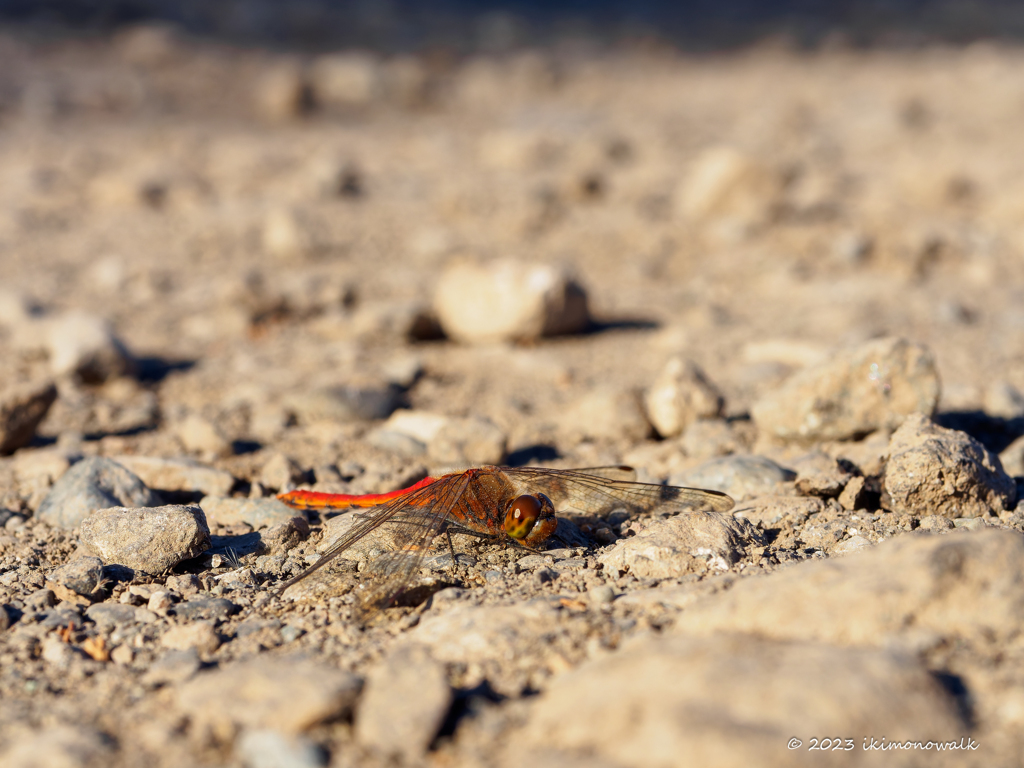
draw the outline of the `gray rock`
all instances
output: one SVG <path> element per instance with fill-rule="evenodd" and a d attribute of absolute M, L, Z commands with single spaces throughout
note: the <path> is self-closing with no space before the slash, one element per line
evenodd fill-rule
<path fill-rule="evenodd" d="M 169 506 L 141 508 L 115 507 L 98 511 L 86 519 L 81 525 L 81 538 L 84 544 L 93 550 L 107 563 L 116 563 L 150 573 L 160 573 L 183 561 L 197 556 L 210 547 L 210 532 L 202 509 L 196 506 L 170 505 Z"/>
<path fill-rule="evenodd" d="M 146 609 L 126 604 L 116 603 L 97 603 L 86 609 L 86 616 L 94 622 L 102 629 L 139 623 L 150 623 L 156 620 L 156 616 Z"/>
<path fill-rule="evenodd" d="M 355 718 L 356 737 L 364 745 L 388 757 L 396 757 L 408 762 L 422 757 L 437 734 L 452 703 L 452 692 L 443 666 L 434 661 L 429 652 L 421 646 L 408 645 L 398 648 L 369 672 Z"/>
<path fill-rule="evenodd" d="M 225 598 L 200 598 L 175 605 L 170 612 L 187 621 L 218 619 L 224 619 L 236 613 L 240 610 L 239 606 Z"/>
<path fill-rule="evenodd" d="M 740 500 L 776 491 L 778 484 L 795 479 L 795 473 L 780 466 L 766 457 L 754 455 L 732 455 L 709 460 L 697 466 L 675 474 L 669 478 L 669 485 L 701 488 L 720 491 Z"/>
<path fill-rule="evenodd" d="M 162 503 L 160 497 L 144 485 L 138 477 L 118 463 L 103 457 L 90 457 L 77 462 L 62 476 L 58 479 L 37 510 L 37 518 L 55 527 L 68 528 L 77 528 L 87 516 L 98 510 L 117 506 L 154 507 Z"/>
<path fill-rule="evenodd" d="M 47 581 L 53 591 L 65 590 L 69 593 L 91 599 L 99 592 L 103 576 L 103 562 L 97 557 L 81 557 L 55 569 L 47 576 Z"/>
<path fill-rule="evenodd" d="M 883 505 L 894 511 L 919 516 L 938 514 L 951 518 L 986 516 L 1012 509 L 1016 496 L 1016 483 L 1003 470 L 998 459 L 973 438 L 965 433 L 940 427 L 919 415 L 913 415 L 893 434 L 890 444 L 890 454 L 883 477 Z"/>
<path fill-rule="evenodd" d="M 322 749 L 315 743 L 306 737 L 293 735 L 289 736 L 272 729 L 245 730 L 235 743 L 235 755 L 249 768 L 320 768 L 327 764 L 327 757 Z"/>
<path fill-rule="evenodd" d="M 301 511 L 292 508 L 275 498 L 265 498 L 249 499 L 243 498 L 206 496 L 199 503 L 210 524 L 217 526 L 234 526 L 244 523 L 257 530 L 272 527 L 279 524 L 286 523 L 294 517 L 304 515 Z"/>
<path fill-rule="evenodd" d="M 692 571 L 702 572 L 708 569 L 724 570 L 741 557 L 745 532 L 744 524 L 730 516 L 711 512 L 689 511 L 664 520 L 656 521 L 637 535 L 621 540 L 597 558 L 611 572 L 628 572 L 640 578 L 666 578 L 680 576 Z"/>
<path fill-rule="evenodd" d="M 713 635 L 706 637 L 671 636 L 642 640 L 555 678 L 548 689 L 533 700 L 527 720 L 508 742 L 510 765 L 562 764 L 583 758 L 588 766 L 603 761 L 621 767 L 712 765 L 722 768 L 739 768 L 754 765 L 858 765 L 865 761 L 824 762 L 820 759 L 804 759 L 812 737 L 821 740 L 824 733 L 849 734 L 854 749 L 861 750 L 863 736 L 874 733 L 892 740 L 958 739 L 967 726 L 958 715 L 955 702 L 923 664 L 910 655 L 890 650 L 834 647 L 812 643 L 782 642 L 741 635 Z M 920 765 L 920 753 L 887 753 L 886 765 Z"/>
<path fill-rule="evenodd" d="M 33 384 L 10 387 L 0 393 L 0 455 L 9 454 L 29 443 L 34 435 L 37 427 L 44 418 L 57 397 L 57 389 L 52 380 Z"/>
<path fill-rule="evenodd" d="M 644 401 L 648 418 L 659 434 L 664 437 L 674 437 L 680 435 L 692 423 L 702 419 L 711 419 L 721 415 L 724 405 L 724 398 L 719 390 L 693 361 L 675 357 L 670 360 L 645 394 Z"/>
<path fill-rule="evenodd" d="M 468 343 L 481 343 L 534 340 L 542 337 L 580 332 L 590 323 L 586 292 L 567 272 L 548 265 L 530 264 L 508 260 L 488 264 L 454 263 L 440 275 L 434 298 L 434 305 L 442 327 L 449 338 Z"/>
<path fill-rule="evenodd" d="M 689 607 L 680 617 L 676 629 L 689 634 L 744 632 L 782 640 L 810 640 L 847 645 L 889 645 L 903 643 L 913 647 L 924 637 L 951 643 L 958 641 L 992 643 L 1015 636 L 1024 617 L 1024 536 L 1018 533 L 990 528 L 977 532 L 956 532 L 942 536 L 904 535 L 840 559 L 803 562 L 761 578 L 740 580 L 724 593 L 709 597 Z"/>
<path fill-rule="evenodd" d="M 230 491 L 236 481 L 230 473 L 207 466 L 190 458 L 167 458 L 133 455 L 121 455 L 113 459 L 135 474 L 150 488 L 168 491 L 193 491 L 215 496 L 226 496 Z"/>
<path fill-rule="evenodd" d="M 198 729 L 224 733 L 239 727 L 257 729 L 272 728 L 286 734 L 298 734 L 326 720 L 343 716 L 350 712 L 362 687 L 360 678 L 337 667 L 284 658 L 269 658 L 262 656 L 255 660 L 232 664 L 200 675 L 180 688 L 177 693 L 177 706 Z"/>
<path fill-rule="evenodd" d="M 307 424 L 324 420 L 342 422 L 377 420 L 387 418 L 401 403 L 402 392 L 398 387 L 388 384 L 372 385 L 340 385 L 291 394 L 284 399 L 284 407 L 293 413 L 300 423 Z"/>
<path fill-rule="evenodd" d="M 827 362 L 801 371 L 789 379 L 784 386 L 760 399 L 751 410 L 754 421 L 763 433 L 777 439 L 806 441 L 821 440 L 845 440 L 859 437 L 882 428 L 896 429 L 910 413 L 933 414 L 938 401 L 940 386 L 933 357 L 925 347 L 896 337 L 875 340 L 842 352 Z"/>

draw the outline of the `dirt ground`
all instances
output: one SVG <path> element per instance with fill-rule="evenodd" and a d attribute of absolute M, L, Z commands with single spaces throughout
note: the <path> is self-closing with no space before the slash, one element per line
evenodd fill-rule
<path fill-rule="evenodd" d="M 0 35 L 0 391 L 56 384 L 56 398 L 31 438 L 0 465 L 0 756 L 13 766 L 626 765 L 869 764 L 868 739 L 971 740 L 978 748 L 951 755 L 901 751 L 890 764 L 1024 765 L 1023 527 L 1014 482 L 993 467 L 923 501 L 897 500 L 896 447 L 926 443 L 930 428 L 889 440 L 905 413 L 921 409 L 943 428 L 969 432 L 1016 477 L 1024 474 L 1024 308 L 1024 94 L 1021 51 L 988 45 L 903 51 L 830 49 L 803 55 L 772 46 L 701 58 L 641 50 L 594 57 L 532 53 L 490 59 L 295 57 L 184 40 L 161 28 L 138 28 L 105 40 L 31 42 Z M 274 589 L 317 559 L 330 516 L 260 521 L 209 501 L 217 496 L 264 500 L 297 487 L 344 493 L 386 492 L 464 465 L 490 463 L 568 468 L 631 464 L 644 482 L 697 485 L 712 460 L 740 477 L 703 484 L 732 494 L 738 505 L 714 533 L 673 528 L 675 516 L 566 517 L 546 555 L 456 535 L 462 568 L 444 567 L 445 541 L 404 601 L 358 624 L 352 602 L 373 575 L 371 549 L 282 597 Z M 46 520 L 44 500 L 67 469 L 92 456 L 119 458 L 168 504 L 202 504 L 214 548 L 157 573 L 105 556 L 101 584 L 80 595 L 53 571 L 97 550 L 80 541 L 85 529 Z M 772 432 L 758 403 L 884 337 L 919 344 L 932 373 L 893 373 L 895 382 L 941 381 L 939 398 L 837 434 Z M 458 339 L 438 318 L 466 307 L 437 292 L 453 265 L 547 265 L 586 291 L 590 319 L 569 334 Z M 672 429 L 654 424 L 648 395 L 675 358 L 692 361 L 724 402 Z M 449 442 L 386 427 L 396 407 L 443 416 Z M 795 395 L 798 406 L 856 392 L 838 374 Z M 184 480 L 130 460 L 193 458 Z M 814 753 L 807 746 L 832 737 L 855 745 Z M 984 454 L 961 440 L 960 468 Z"/>

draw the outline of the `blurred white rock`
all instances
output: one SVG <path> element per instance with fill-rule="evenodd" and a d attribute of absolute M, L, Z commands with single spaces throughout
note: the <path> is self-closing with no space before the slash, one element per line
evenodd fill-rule
<path fill-rule="evenodd" d="M 550 265 L 530 264 L 506 260 L 485 264 L 462 262 L 453 264 L 441 274 L 434 298 L 434 305 L 442 327 L 447 335 L 456 340 L 469 343 L 536 340 L 541 337 L 572 333 L 584 330 L 589 322 L 586 293 L 567 271 Z"/>

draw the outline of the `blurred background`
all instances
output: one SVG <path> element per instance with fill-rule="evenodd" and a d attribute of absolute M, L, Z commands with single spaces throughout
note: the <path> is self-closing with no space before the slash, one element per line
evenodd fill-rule
<path fill-rule="evenodd" d="M 23 2 L 0 1 L 0 343 L 2 384 L 58 378 L 61 394 L 40 428 L 43 441 L 86 439 L 89 450 L 170 453 L 192 450 L 178 427 L 197 413 L 221 436 L 213 454 L 308 438 L 330 452 L 365 450 L 364 432 L 399 406 L 454 416 L 478 415 L 498 425 L 509 453 L 527 461 L 532 445 L 590 464 L 615 460 L 655 432 L 637 398 L 675 358 L 693 361 L 720 392 L 740 447 L 752 446 L 751 406 L 795 372 L 852 345 L 890 334 L 924 344 L 937 361 L 945 410 L 1001 451 L 1024 429 L 1024 286 L 1024 168 L 1019 139 L 1024 112 L 1022 3 L 965 1 L 592 3 L 352 2 Z M 404 462 L 402 450 L 384 441 L 381 455 Z"/>

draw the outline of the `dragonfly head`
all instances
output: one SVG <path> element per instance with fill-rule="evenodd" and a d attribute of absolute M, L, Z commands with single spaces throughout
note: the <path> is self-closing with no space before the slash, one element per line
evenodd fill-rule
<path fill-rule="evenodd" d="M 506 533 L 512 538 L 530 547 L 537 545 L 546 539 L 555 530 L 556 524 L 553 503 L 544 493 L 534 495 L 522 495 L 516 498 L 510 503 L 505 515 L 503 526 Z"/>

